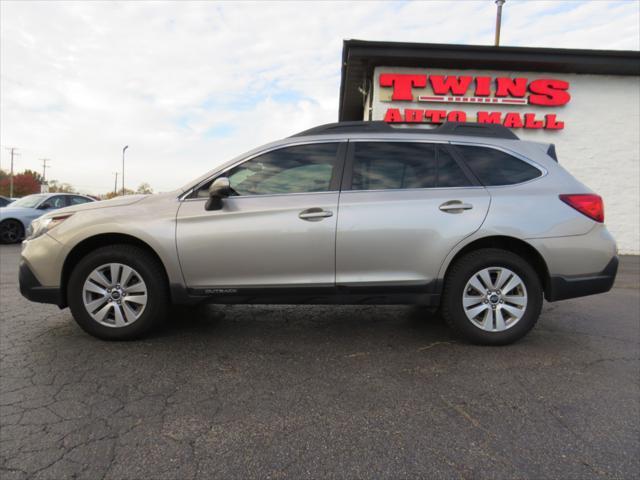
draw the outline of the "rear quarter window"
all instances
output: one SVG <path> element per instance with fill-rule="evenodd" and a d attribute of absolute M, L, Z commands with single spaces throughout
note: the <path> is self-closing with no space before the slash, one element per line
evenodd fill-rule
<path fill-rule="evenodd" d="M 475 146 L 466 146 L 456 145 L 456 149 L 462 154 L 466 163 L 479 180 L 485 186 L 494 186 L 511 185 L 526 182 L 541 176 L 542 172 L 535 167 L 507 153 L 491 148 Z"/>

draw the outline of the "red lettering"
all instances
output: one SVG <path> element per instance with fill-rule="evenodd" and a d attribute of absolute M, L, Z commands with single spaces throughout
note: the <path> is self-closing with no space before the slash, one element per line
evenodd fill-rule
<path fill-rule="evenodd" d="M 501 124 L 501 112 L 490 112 L 479 111 L 477 115 L 477 122 L 482 123 Z"/>
<path fill-rule="evenodd" d="M 466 112 L 462 111 L 451 111 L 447 116 L 447 121 L 454 122 L 466 122 L 467 116 L 466 117 Z"/>
<path fill-rule="evenodd" d="M 526 94 L 528 80 L 525 78 L 515 78 L 501 77 L 496 79 L 496 88 L 495 97 L 505 97 L 509 96 L 518 97 L 524 97 Z"/>
<path fill-rule="evenodd" d="M 476 77 L 475 82 L 476 86 L 474 94 L 476 96 L 489 96 L 491 92 L 490 86 L 491 84 L 491 77 Z"/>
<path fill-rule="evenodd" d="M 400 110 L 396 108 L 389 108 L 385 114 L 384 121 L 387 122 L 391 123 L 398 122 L 402 122 L 402 117 L 400 113 Z"/>
<path fill-rule="evenodd" d="M 534 94 L 529 95 L 529 104 L 551 106 L 558 106 L 567 104 L 572 96 L 566 91 L 569 87 L 569 83 L 564 81 L 551 79 L 541 79 L 533 81 L 529 86 L 529 90 Z"/>
<path fill-rule="evenodd" d="M 405 109 L 405 122 L 412 123 L 418 123 L 423 121 L 424 115 L 424 110 Z"/>
<path fill-rule="evenodd" d="M 535 115 L 536 114 L 530 113 L 525 113 L 524 115 L 525 121 L 524 128 L 531 129 L 539 129 L 543 128 L 544 124 L 544 122 L 539 120 L 536 120 Z"/>
<path fill-rule="evenodd" d="M 426 110 L 425 113 L 425 120 L 427 121 L 431 120 L 431 123 L 443 123 L 444 120 L 447 112 L 443 110 Z"/>
<path fill-rule="evenodd" d="M 380 86 L 385 87 L 393 87 L 392 101 L 413 101 L 412 87 L 426 87 L 426 75 L 404 74 L 380 74 Z"/>
<path fill-rule="evenodd" d="M 562 121 L 557 121 L 556 118 L 556 114 L 549 114 L 545 115 L 545 117 L 546 122 L 545 123 L 545 128 L 548 129 L 563 129 L 564 127 L 564 122 Z"/>
<path fill-rule="evenodd" d="M 445 95 L 450 93 L 454 95 L 464 95 L 467 91 L 473 79 L 471 76 L 454 76 L 430 75 L 429 78 L 434 94 L 439 95 Z"/>
<path fill-rule="evenodd" d="M 511 128 L 522 128 L 523 126 L 522 120 L 519 114 L 517 113 L 509 113 L 505 115 L 505 117 L 503 125 L 506 127 Z"/>

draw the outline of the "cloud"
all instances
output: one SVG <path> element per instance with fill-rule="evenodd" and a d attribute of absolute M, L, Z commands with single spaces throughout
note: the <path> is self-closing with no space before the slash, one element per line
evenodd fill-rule
<path fill-rule="evenodd" d="M 491 44 L 496 7 L 491 0 L 434 2 L 155 2 L 1 2 L 0 91 L 0 145 L 19 147 L 22 154 L 16 168 L 39 168 L 39 157 L 52 158 L 50 177 L 73 184 L 82 191 L 101 193 L 113 188 L 113 173 L 121 168 L 121 147 L 128 143 L 126 177 L 130 187 L 147 181 L 158 190 L 171 190 L 243 151 L 312 126 L 337 120 L 342 39 Z M 502 37 L 505 45 L 617 49 L 640 49 L 639 14 L 636 2 L 508 1 L 505 7 Z M 7 151 L 2 150 L 2 168 L 6 168 Z"/>

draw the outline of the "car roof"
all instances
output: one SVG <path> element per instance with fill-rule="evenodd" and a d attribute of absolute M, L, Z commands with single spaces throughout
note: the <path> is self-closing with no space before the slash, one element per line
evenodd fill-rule
<path fill-rule="evenodd" d="M 89 199 L 94 200 L 96 200 L 87 195 L 74 193 L 60 192 L 55 192 L 51 193 L 37 193 L 26 195 L 23 197 L 17 198 L 13 200 L 16 200 L 33 196 L 38 196 L 43 198 L 44 199 L 49 198 L 55 196 L 78 196 Z"/>
<path fill-rule="evenodd" d="M 46 197 L 55 196 L 80 196 L 88 198 L 92 198 L 87 195 L 75 193 L 61 192 L 46 192 L 48 193 L 44 193 L 30 194 L 33 195 L 41 195 Z"/>
<path fill-rule="evenodd" d="M 496 124 L 465 122 L 446 122 L 438 126 L 430 128 L 420 125 L 409 129 L 406 124 L 398 127 L 383 121 L 350 121 L 325 124 L 295 134 L 288 138 L 327 135 L 348 135 L 361 134 L 404 135 L 402 134 L 475 137 L 485 137 L 497 139 L 519 140 L 518 136 L 510 130 L 502 125 Z"/>

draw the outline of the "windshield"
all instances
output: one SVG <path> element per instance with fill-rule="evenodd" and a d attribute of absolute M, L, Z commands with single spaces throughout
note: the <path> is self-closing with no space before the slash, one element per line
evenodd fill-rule
<path fill-rule="evenodd" d="M 35 208 L 47 195 L 39 195 L 30 195 L 17 200 L 7 206 L 10 207 Z"/>

